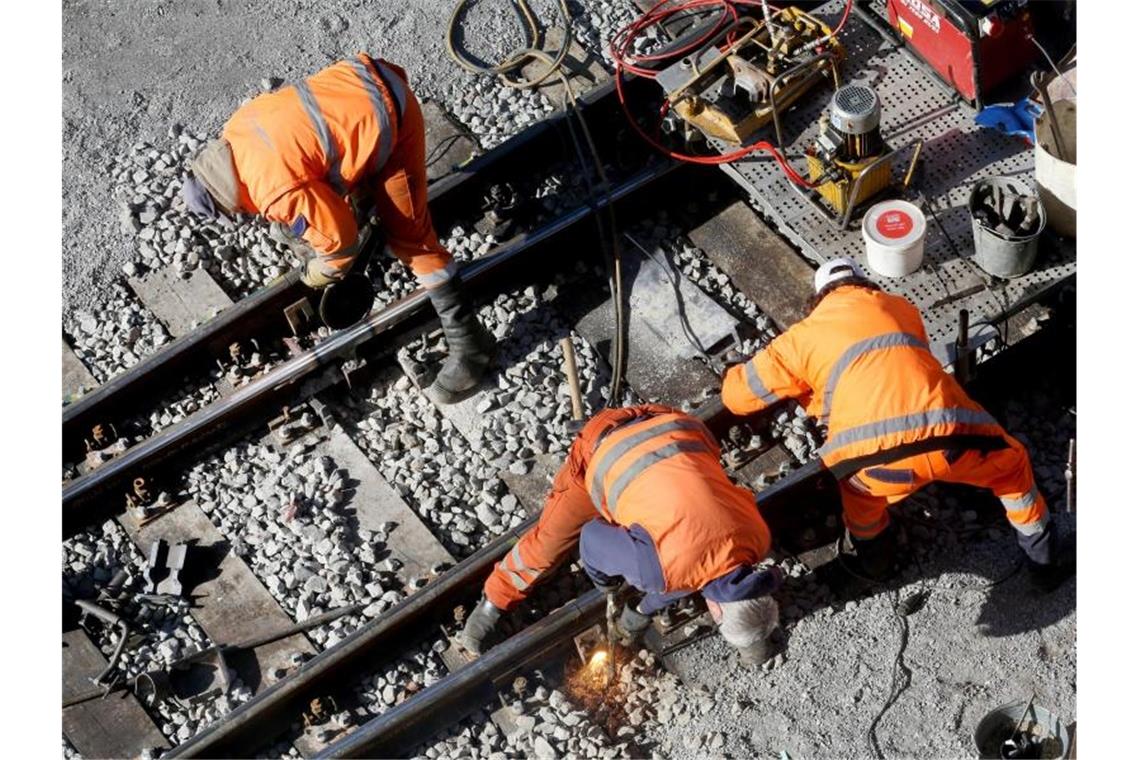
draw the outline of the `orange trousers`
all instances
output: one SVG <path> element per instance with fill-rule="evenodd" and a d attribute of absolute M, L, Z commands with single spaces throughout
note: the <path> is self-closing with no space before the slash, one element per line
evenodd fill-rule
<path fill-rule="evenodd" d="M 454 274 L 452 255 L 440 242 L 433 226 L 427 201 L 427 171 L 425 163 L 425 126 L 419 102 L 406 83 L 403 69 L 387 64 L 403 78 L 407 93 L 405 110 L 390 157 L 377 177 L 373 200 L 390 248 L 395 256 L 412 269 L 421 285 L 431 288 L 440 285 Z"/>
<path fill-rule="evenodd" d="M 646 413 L 656 414 L 674 411 L 669 407 L 652 404 L 603 410 L 591 418 L 573 442 L 566 460 L 555 476 L 538 522 L 528 530 L 505 557 L 496 565 L 484 585 L 484 596 L 499 610 L 508 610 L 526 598 L 532 588 L 563 562 L 575 550 L 583 525 L 600 516 L 585 486 L 585 472 L 599 439 L 613 427 Z"/>
<path fill-rule="evenodd" d="M 1036 486 L 1028 453 L 1020 442 L 1006 434 L 1007 448 L 996 451 L 937 451 L 911 456 L 883 466 L 867 467 L 839 483 L 845 522 L 852 537 L 868 540 L 883 531 L 889 523 L 888 507 L 906 498 L 931 482 L 961 483 L 990 490 L 1003 504 L 1008 521 L 1022 535 L 1033 535 L 1043 531 L 1048 520 L 1048 508 Z"/>

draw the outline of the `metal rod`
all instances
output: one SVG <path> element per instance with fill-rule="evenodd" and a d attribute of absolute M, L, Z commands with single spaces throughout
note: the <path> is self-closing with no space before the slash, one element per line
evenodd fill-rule
<path fill-rule="evenodd" d="M 917 167 L 918 162 L 924 142 L 920 139 L 916 144 L 912 158 L 902 184 L 902 188 L 904 191 L 909 188 L 915 171 Z"/>
<path fill-rule="evenodd" d="M 1068 454 L 1064 476 L 1066 483 L 1066 512 L 1071 514 L 1075 512 L 1075 489 L 1076 467 L 1076 457 L 1075 438 L 1070 438 L 1068 448 Z"/>
<path fill-rule="evenodd" d="M 972 368 L 972 356 L 969 343 L 969 310 L 962 308 L 959 312 L 959 326 L 955 348 L 954 376 L 961 385 L 967 383 L 970 377 Z"/>
<path fill-rule="evenodd" d="M 1061 127 L 1057 119 L 1052 100 L 1046 86 L 1042 83 L 1043 78 L 1040 72 L 1035 72 L 1030 76 L 1031 83 L 1040 97 L 1049 119 L 1051 132 L 1055 141 L 1059 159 L 1068 163 L 1072 163 L 1066 143 L 1063 138 Z"/>
<path fill-rule="evenodd" d="M 564 361 L 564 370 L 569 386 L 573 420 L 580 420 L 584 419 L 582 399 L 579 382 L 579 377 L 572 339 L 568 336 L 560 340 Z"/>
<path fill-rule="evenodd" d="M 98 517 L 84 513 L 84 507 L 133 479 L 139 474 L 166 462 L 207 438 L 233 426 L 237 420 L 249 418 L 252 412 L 287 393 L 295 392 L 302 381 L 340 360 L 351 358 L 362 344 L 426 312 L 428 305 L 426 291 L 420 289 L 353 326 L 335 334 L 311 349 L 287 361 L 228 396 L 208 406 L 132 448 L 93 471 L 68 482 L 62 490 L 65 536 Z M 680 164 L 661 158 L 653 158 L 649 165 L 627 180 L 613 187 L 609 194 L 579 207 L 532 232 L 517 236 L 490 255 L 474 261 L 463 269 L 463 278 L 473 285 L 505 265 L 588 218 L 597 208 L 630 196 L 674 170 Z"/>

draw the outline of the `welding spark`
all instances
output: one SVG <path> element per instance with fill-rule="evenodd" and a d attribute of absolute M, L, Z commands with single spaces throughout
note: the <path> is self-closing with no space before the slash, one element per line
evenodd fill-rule
<path fill-rule="evenodd" d="M 589 665 L 592 670 L 596 671 L 601 668 L 605 667 L 608 656 L 606 651 L 604 649 L 596 650 L 591 657 Z"/>

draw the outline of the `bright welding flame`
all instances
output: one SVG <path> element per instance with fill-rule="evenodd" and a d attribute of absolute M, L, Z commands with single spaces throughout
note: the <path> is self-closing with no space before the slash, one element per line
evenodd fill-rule
<path fill-rule="evenodd" d="M 592 654 L 589 664 L 591 670 L 595 671 L 599 670 L 605 666 L 608 657 L 607 652 L 603 649 L 599 649 Z"/>

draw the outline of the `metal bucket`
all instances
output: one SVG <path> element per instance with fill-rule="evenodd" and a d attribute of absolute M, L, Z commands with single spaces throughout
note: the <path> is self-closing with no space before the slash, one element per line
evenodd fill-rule
<path fill-rule="evenodd" d="M 1000 749 L 1003 742 L 1013 734 L 1019 720 L 1024 716 L 1021 728 L 1040 738 L 1042 750 L 1040 757 L 1044 760 L 1067 757 L 1070 749 L 1070 736 L 1065 726 L 1057 716 L 1034 703 L 1026 713 L 1028 702 L 1017 702 L 1001 706 L 990 712 L 980 721 L 975 730 L 974 739 L 979 758 L 985 760 L 1002 757 Z"/>
<path fill-rule="evenodd" d="M 1004 192 L 1015 192 L 1021 195 L 1037 197 L 1025 183 L 1013 178 L 999 177 L 980 180 L 974 184 L 968 200 L 968 209 L 971 213 L 974 245 L 974 260 L 989 274 L 1005 278 L 1014 278 L 1025 274 L 1031 270 L 1036 259 L 1040 234 L 1046 224 L 1045 209 L 1037 198 L 1038 221 L 1034 231 L 1026 235 L 1005 235 L 983 225 L 973 214 L 980 204 L 979 197 L 983 189 L 1000 187 Z"/>

